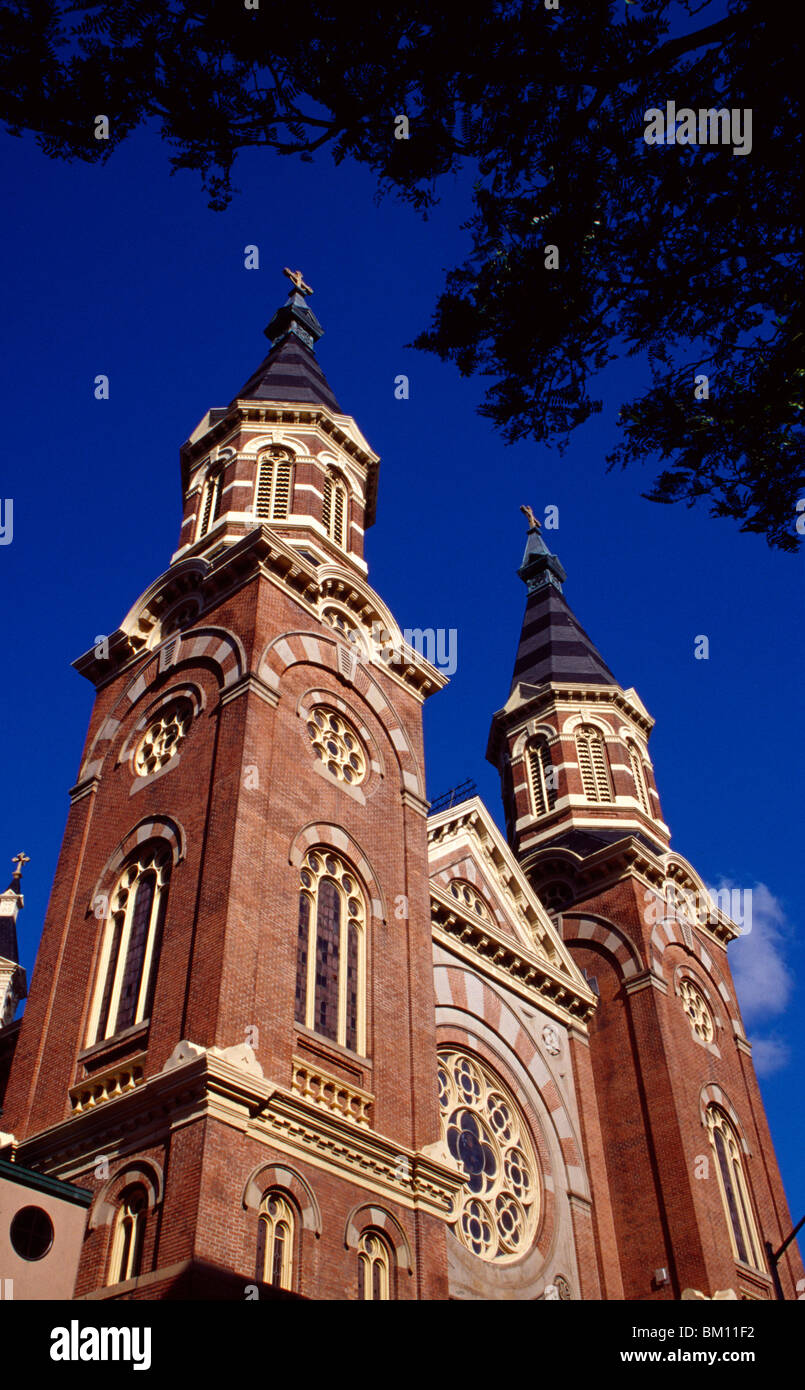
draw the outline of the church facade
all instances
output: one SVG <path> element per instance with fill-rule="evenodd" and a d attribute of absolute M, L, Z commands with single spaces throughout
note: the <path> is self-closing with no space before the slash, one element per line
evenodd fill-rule
<path fill-rule="evenodd" d="M 795 1244 L 775 1258 L 792 1226 L 726 956 L 738 929 L 687 861 L 671 849 L 647 746 L 653 722 L 634 689 L 622 689 L 567 604 L 564 572 L 530 510 L 522 568 L 527 605 L 509 693 L 492 721 L 487 757 L 500 770 L 506 837 L 477 796 L 430 815 L 425 790 L 422 705 L 446 680 L 406 639 L 368 580 L 363 541 L 376 507 L 378 457 L 334 396 L 314 353 L 321 331 L 300 275 L 269 325 L 270 353 L 226 408 L 209 410 L 180 451 L 184 510 L 176 554 L 112 636 L 74 663 L 97 692 L 25 1013 L 13 1018 L 27 987 L 15 951 L 22 860 L 0 905 L 0 1276 L 10 1269 L 22 1296 L 88 1299 L 677 1299 L 689 1291 L 754 1299 L 797 1298 L 803 1272 Z"/>

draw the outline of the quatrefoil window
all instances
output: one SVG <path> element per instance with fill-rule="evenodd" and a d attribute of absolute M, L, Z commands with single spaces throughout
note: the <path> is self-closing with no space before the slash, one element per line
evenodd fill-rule
<path fill-rule="evenodd" d="M 439 1053 L 438 1078 L 443 1138 L 454 1161 L 468 1180 L 458 1203 L 455 1221 L 456 1235 L 473 1254 L 498 1264 L 509 1263 L 523 1256 L 532 1245 L 537 1226 L 540 1191 L 537 1160 L 524 1118 L 507 1088 L 477 1060 L 457 1051 Z"/>
<path fill-rule="evenodd" d="M 364 747 L 357 733 L 349 722 L 341 714 L 322 706 L 316 706 L 308 715 L 307 729 L 316 755 L 330 772 L 339 779 L 353 785 L 363 782 L 367 774 L 368 761 Z"/>
<path fill-rule="evenodd" d="M 688 978 L 683 978 L 679 985 L 679 992 L 684 1010 L 689 1020 L 694 1036 L 704 1043 L 709 1043 L 713 1041 L 715 1031 L 712 1016 L 704 997 L 695 984 Z"/>
<path fill-rule="evenodd" d="M 136 773 L 141 776 L 149 775 L 165 766 L 175 755 L 179 746 L 186 736 L 193 718 L 193 705 L 188 699 L 182 698 L 171 702 L 164 707 L 148 728 L 135 753 L 134 764 Z"/>

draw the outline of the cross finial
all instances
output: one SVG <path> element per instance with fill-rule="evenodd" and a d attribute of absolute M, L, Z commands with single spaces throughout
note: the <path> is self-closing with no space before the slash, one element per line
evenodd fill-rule
<path fill-rule="evenodd" d="M 13 873 L 12 878 L 18 881 L 21 879 L 24 865 L 30 862 L 30 857 L 23 852 L 20 852 L 12 858 L 12 863 L 16 865 Z"/>
<path fill-rule="evenodd" d="M 520 510 L 527 518 L 529 525 L 529 530 L 541 531 L 541 525 L 536 517 L 530 505 L 521 505 Z"/>
<path fill-rule="evenodd" d="M 297 291 L 306 296 L 313 293 L 313 289 L 304 281 L 301 270 L 293 271 L 284 266 L 283 272 L 288 278 L 294 286 Z"/>

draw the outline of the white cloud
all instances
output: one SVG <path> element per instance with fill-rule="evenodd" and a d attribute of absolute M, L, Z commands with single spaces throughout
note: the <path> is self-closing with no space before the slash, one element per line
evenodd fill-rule
<path fill-rule="evenodd" d="M 785 944 L 792 931 L 781 903 L 765 884 L 759 883 L 752 888 L 752 906 L 751 929 L 747 930 L 730 945 L 728 955 L 742 1014 L 746 1024 L 784 1013 L 794 989 L 794 978 L 785 959 Z M 780 1045 L 767 1038 L 770 1058 L 774 1047 Z M 722 882 L 721 887 L 731 888 L 736 885 Z"/>
<path fill-rule="evenodd" d="M 750 1037 L 753 1051 L 753 1060 L 756 1072 L 760 1076 L 767 1076 L 784 1068 L 788 1065 L 791 1056 L 790 1049 L 787 1043 L 775 1036 L 768 1037 Z"/>

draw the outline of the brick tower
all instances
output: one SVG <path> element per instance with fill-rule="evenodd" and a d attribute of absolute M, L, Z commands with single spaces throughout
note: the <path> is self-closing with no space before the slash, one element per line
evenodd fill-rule
<path fill-rule="evenodd" d="M 367 582 L 362 538 L 374 519 L 378 461 L 353 419 L 341 411 L 314 354 L 322 329 L 308 305 L 309 288 L 295 272 L 290 295 L 268 325 L 269 354 L 227 408 L 209 410 L 180 451 L 184 512 L 177 553 L 112 635 L 74 663 L 97 692 L 2 1115 L 19 1163 L 94 1191 L 75 1294 L 130 1298 L 189 1297 L 437 1298 L 447 1296 L 444 1215 L 462 1181 L 442 1158 L 437 1100 L 421 706 L 445 679 L 404 642 L 394 619 Z"/>
<path fill-rule="evenodd" d="M 542 539 L 532 513 L 521 574 L 529 592 L 509 699 L 493 719 L 488 756 L 500 771 L 509 843 L 539 897 L 556 919 L 567 947 L 600 998 L 590 1025 L 591 1071 L 576 1073 L 580 1113 L 599 1116 L 604 1149 L 585 1132 L 601 1263 L 611 1260 L 612 1226 L 626 1299 L 678 1298 L 687 1287 L 709 1295 L 731 1287 L 744 1298 L 775 1298 L 775 1274 L 770 1255 L 790 1233 L 791 1223 L 727 958 L 727 947 L 739 930 L 687 861 L 670 848 L 647 745 L 653 722 L 634 689 L 622 689 L 571 611 L 563 594 L 564 569 Z M 793 1244 L 778 1264 L 782 1296 L 794 1299 L 803 1266 Z"/>

